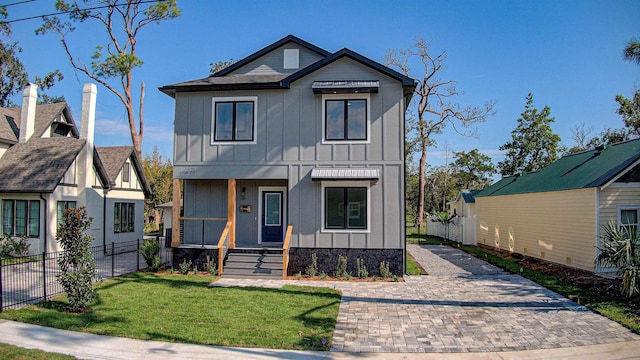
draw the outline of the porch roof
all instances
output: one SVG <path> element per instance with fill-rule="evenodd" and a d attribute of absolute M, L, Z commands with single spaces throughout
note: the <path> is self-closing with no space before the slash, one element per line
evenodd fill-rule
<path fill-rule="evenodd" d="M 330 93 L 377 93 L 379 88 L 379 80 L 350 80 L 348 81 L 314 81 L 312 87 L 314 93 Z"/>
<path fill-rule="evenodd" d="M 340 180 L 368 180 L 377 181 L 380 177 L 378 168 L 313 168 L 311 174 L 312 181 L 331 180 L 337 181 Z"/>

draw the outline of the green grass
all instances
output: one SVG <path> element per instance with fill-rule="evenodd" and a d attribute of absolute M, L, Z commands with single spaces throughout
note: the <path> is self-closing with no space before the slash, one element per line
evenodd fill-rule
<path fill-rule="evenodd" d="M 640 317 L 630 304 L 610 298 L 604 297 L 585 288 L 565 282 L 549 274 L 527 268 L 518 263 L 516 259 L 509 256 L 502 256 L 486 251 L 479 247 L 461 244 L 433 236 L 417 235 L 415 228 L 411 233 L 408 227 L 407 232 L 407 242 L 415 244 L 446 245 L 460 249 L 512 273 L 516 273 L 581 304 L 629 328 L 635 332 L 640 334 Z"/>
<path fill-rule="evenodd" d="M 65 313 L 66 303 L 65 297 L 16 310 L 8 310 L 0 314 L 3 318 L 68 330 L 139 339 L 230 346 L 310 350 L 328 350 L 336 322 L 341 296 L 335 289 L 287 286 L 279 290 L 255 287 L 239 288 L 207 287 L 213 277 L 198 276 L 166 275 L 162 276 L 144 273 L 134 273 L 103 282 L 97 291 L 98 298 L 91 306 L 91 310 L 82 314 Z M 324 337 L 326 344 L 321 344 Z"/>
<path fill-rule="evenodd" d="M 0 359 L 28 360 L 34 359 L 35 360 L 63 360 L 76 359 L 75 357 L 54 353 L 50 353 L 37 350 L 26 349 L 10 345 L 4 344 L 0 344 Z"/>
<path fill-rule="evenodd" d="M 420 267 L 417 264 L 411 257 L 412 256 L 407 256 L 406 273 L 409 275 L 422 275 L 424 274 Z"/>

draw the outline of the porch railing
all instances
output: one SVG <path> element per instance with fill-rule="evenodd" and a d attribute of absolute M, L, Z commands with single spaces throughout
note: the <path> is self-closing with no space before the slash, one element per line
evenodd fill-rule
<path fill-rule="evenodd" d="M 289 260 L 289 247 L 291 235 L 292 233 L 293 225 L 289 224 L 286 233 L 283 245 L 283 279 L 286 279 L 287 275 L 288 266 Z"/>
<path fill-rule="evenodd" d="M 232 222 L 228 220 L 218 242 L 217 249 L 218 247 L 218 276 L 222 275 L 223 269 L 223 262 L 226 255 L 227 246 L 225 245 L 229 236 L 229 233 L 232 226 Z"/>
<path fill-rule="evenodd" d="M 184 229 L 186 221 L 201 221 L 201 245 L 203 248 L 206 244 L 206 229 L 205 224 L 209 221 L 227 221 L 227 218 L 215 218 L 193 217 L 181 217 L 179 218 L 181 226 L 181 233 L 180 244 L 184 244 L 184 232 L 183 227 Z"/>

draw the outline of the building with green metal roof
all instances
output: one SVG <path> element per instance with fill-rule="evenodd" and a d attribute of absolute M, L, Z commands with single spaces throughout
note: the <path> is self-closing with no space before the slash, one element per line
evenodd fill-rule
<path fill-rule="evenodd" d="M 590 271 L 605 271 L 608 269 L 597 269 L 594 262 L 600 237 L 600 228 L 610 221 L 636 226 L 640 217 L 640 138 L 565 156 L 540 171 L 506 177 L 475 195 L 478 222 L 477 229 L 478 243 Z"/>

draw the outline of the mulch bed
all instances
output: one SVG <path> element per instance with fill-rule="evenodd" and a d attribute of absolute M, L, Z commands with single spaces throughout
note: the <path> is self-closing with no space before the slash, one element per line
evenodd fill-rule
<path fill-rule="evenodd" d="M 621 279 L 616 279 L 606 278 L 584 270 L 576 269 L 515 253 L 510 253 L 506 251 L 482 244 L 478 244 L 478 247 L 485 251 L 515 262 L 527 268 L 553 276 L 565 283 L 577 286 L 587 291 L 592 294 L 593 300 L 602 301 L 613 301 L 627 304 L 638 314 L 640 314 L 640 301 L 629 301 L 622 296 L 619 291 Z"/>

